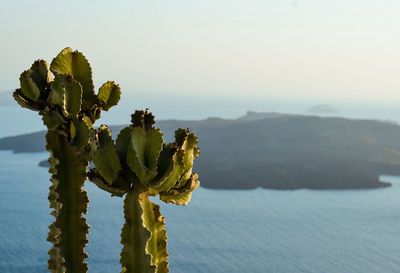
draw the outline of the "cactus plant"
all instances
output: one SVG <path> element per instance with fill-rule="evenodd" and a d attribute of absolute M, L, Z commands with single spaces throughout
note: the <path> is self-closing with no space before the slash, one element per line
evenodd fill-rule
<path fill-rule="evenodd" d="M 192 191 L 199 186 L 198 175 L 192 172 L 193 160 L 200 154 L 197 145 L 197 137 L 187 129 L 178 129 L 175 133 L 175 142 L 167 144 L 163 141 L 163 136 L 160 130 L 154 127 L 154 116 L 147 111 L 136 111 L 132 116 L 132 124 L 120 131 L 115 143 L 111 137 L 111 131 L 103 124 L 98 131 L 98 145 L 93 159 L 95 167 L 89 171 L 88 178 L 99 187 L 115 196 L 127 195 L 124 200 L 124 211 L 125 223 L 122 229 L 121 240 L 123 247 L 120 260 L 124 273 L 162 273 L 169 272 L 168 264 L 167 239 L 165 227 L 165 219 L 161 216 L 160 207 L 149 200 L 149 196 L 158 196 L 162 201 L 179 205 L 187 205 L 191 198 Z"/>
<path fill-rule="evenodd" d="M 107 82 L 101 86 L 97 95 L 95 94 L 91 68 L 89 63 L 82 53 L 65 47 L 52 61 L 50 67 L 45 60 L 38 60 L 34 62 L 30 69 L 23 72 L 20 77 L 20 88 L 13 93 L 14 98 L 22 107 L 38 111 L 48 129 L 46 136 L 46 148 L 51 154 L 49 160 L 52 185 L 50 187 L 49 199 L 55 221 L 49 226 L 48 239 L 53 245 L 49 252 L 50 258 L 47 266 L 51 272 L 61 273 L 59 272 L 76 273 L 87 272 L 87 265 L 84 260 L 88 256 L 83 249 L 88 242 L 87 237 L 89 227 L 83 215 L 87 213 L 88 198 L 86 192 L 82 190 L 86 177 L 86 170 L 95 150 L 95 131 L 92 124 L 100 117 L 101 110 L 108 110 L 113 106 L 117 104 L 120 98 L 120 87 L 113 82 Z"/>

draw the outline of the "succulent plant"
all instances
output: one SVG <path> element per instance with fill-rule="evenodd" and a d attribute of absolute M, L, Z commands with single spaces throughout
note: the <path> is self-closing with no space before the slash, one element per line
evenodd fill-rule
<path fill-rule="evenodd" d="M 199 186 L 198 175 L 192 172 L 193 160 L 200 155 L 197 145 L 197 137 L 188 130 L 181 129 L 175 130 L 175 142 L 167 144 L 163 141 L 163 136 L 160 130 L 154 127 L 154 116 L 147 111 L 136 111 L 132 116 L 132 124 L 120 131 L 115 143 L 112 139 L 110 130 L 103 124 L 98 131 L 98 145 L 93 159 L 95 168 L 91 169 L 88 175 L 89 179 L 99 187 L 115 196 L 127 195 L 124 200 L 124 211 L 125 223 L 122 229 L 121 240 L 123 247 L 120 261 L 125 273 L 148 273 L 152 272 L 161 273 L 169 272 L 168 266 L 167 237 L 165 229 L 165 219 L 161 216 L 160 207 L 149 200 L 149 196 L 158 196 L 162 201 L 179 205 L 185 205 L 189 203 L 193 190 Z"/>
<path fill-rule="evenodd" d="M 50 258 L 47 266 L 51 272 L 59 272 L 76 273 L 87 272 L 86 254 L 84 248 L 88 241 L 87 236 L 89 227 L 83 215 L 87 213 L 88 198 L 86 192 L 82 190 L 86 177 L 86 170 L 89 162 L 93 157 L 93 153 L 96 149 L 95 132 L 93 124 L 100 116 L 102 110 L 108 110 L 113 106 L 117 104 L 120 98 L 120 87 L 113 82 L 107 82 L 100 87 L 97 95 L 95 94 L 91 68 L 89 63 L 82 53 L 65 47 L 52 61 L 50 67 L 46 61 L 42 60 L 35 61 L 29 70 L 24 71 L 20 77 L 20 88 L 13 93 L 14 98 L 22 107 L 39 112 L 48 130 L 46 135 L 47 149 L 51 154 L 49 160 L 52 185 L 50 187 L 49 199 L 55 221 L 50 225 L 48 239 L 53 245 L 49 252 Z"/>
<path fill-rule="evenodd" d="M 49 251 L 48 269 L 54 273 L 82 273 L 88 270 L 84 248 L 88 242 L 87 237 L 89 228 L 84 217 L 89 202 L 87 194 L 82 188 L 87 176 L 98 186 L 116 196 L 126 196 L 124 200 L 124 211 L 125 223 L 122 229 L 121 240 L 123 247 L 120 260 L 125 273 L 162 273 L 169 272 L 168 264 L 167 239 L 165 228 L 165 219 L 161 216 L 160 207 L 150 201 L 149 197 L 158 195 L 163 202 L 184 205 L 189 203 L 193 190 L 199 186 L 198 175 L 192 172 L 193 161 L 199 154 L 196 136 L 188 130 L 178 129 L 175 133 L 175 142 L 166 144 L 160 130 L 154 127 L 154 116 L 147 111 L 136 111 L 132 116 L 132 124 L 121 131 L 115 143 L 112 139 L 110 130 L 103 125 L 97 130 L 92 126 L 100 117 L 102 109 L 106 111 L 119 102 L 121 92 L 118 85 L 111 81 L 103 84 L 95 95 L 90 65 L 82 53 L 65 48 L 52 60 L 50 67 L 45 60 L 35 61 L 29 70 L 24 71 L 20 77 L 20 88 L 13 93 L 14 98 L 22 107 L 39 112 L 48 130 L 46 136 L 46 148 L 51 154 L 49 160 L 52 186 L 50 186 L 49 199 L 55 221 L 49 227 L 48 241 L 54 244 Z M 87 173 L 87 168 L 90 161 L 96 166 Z"/>

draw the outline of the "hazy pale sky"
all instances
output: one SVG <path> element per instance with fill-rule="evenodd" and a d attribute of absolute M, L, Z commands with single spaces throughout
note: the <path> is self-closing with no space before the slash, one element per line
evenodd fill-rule
<path fill-rule="evenodd" d="M 111 79 L 120 83 L 124 92 L 131 94 L 140 93 L 186 94 L 200 96 L 226 96 L 237 98 L 248 96 L 264 99 L 281 99 L 314 98 L 323 100 L 354 101 L 400 101 L 400 0 L 299 0 L 295 1 L 277 0 L 207 0 L 85 1 L 33 0 L 18 1 L 0 0 L 0 90 L 8 90 L 18 87 L 18 75 L 36 59 L 43 58 L 49 61 L 64 47 L 69 46 L 83 52 L 91 62 L 97 87 L 103 82 Z"/>

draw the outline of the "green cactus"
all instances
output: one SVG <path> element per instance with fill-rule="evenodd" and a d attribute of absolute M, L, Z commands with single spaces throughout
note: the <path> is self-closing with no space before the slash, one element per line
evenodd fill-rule
<path fill-rule="evenodd" d="M 125 273 L 162 273 L 169 272 L 168 263 L 167 240 L 164 217 L 161 216 L 160 207 L 149 200 L 149 196 L 159 196 L 162 201 L 179 205 L 185 205 L 189 203 L 193 190 L 199 186 L 198 175 L 192 172 L 194 158 L 199 157 L 199 150 L 197 146 L 197 137 L 188 130 L 178 129 L 175 133 L 175 143 L 165 144 L 160 130 L 154 127 L 154 116 L 147 111 L 136 111 L 132 116 L 132 125 L 121 130 L 114 145 L 110 131 L 105 125 L 101 126 L 98 132 L 98 147 L 93 159 L 95 168 L 91 169 L 88 175 L 89 179 L 102 189 L 108 191 L 114 196 L 122 196 L 126 194 L 124 201 L 124 209 L 125 223 L 122 229 L 121 240 L 123 247 L 120 261 Z"/>
<path fill-rule="evenodd" d="M 93 153 L 96 149 L 95 132 L 93 124 L 100 116 L 101 110 L 107 110 L 118 103 L 120 96 L 120 87 L 113 82 L 106 82 L 95 95 L 90 65 L 82 53 L 65 48 L 52 60 L 50 68 L 46 61 L 41 60 L 35 61 L 30 69 L 23 72 L 20 77 L 20 88 L 13 93 L 14 98 L 22 107 L 38 111 L 48 129 L 46 136 L 46 148 L 51 154 L 49 159 L 52 184 L 50 188 L 49 196 L 50 206 L 53 210 L 51 214 L 55 217 L 55 221 L 49 226 L 48 241 L 54 244 L 49 252 L 50 258 L 47 266 L 52 273 L 76 273 L 87 272 L 87 265 L 84 261 L 87 255 L 83 249 L 88 242 L 87 237 L 89 228 L 83 215 L 87 213 L 88 198 L 86 192 L 82 190 L 86 177 L 86 170 L 89 162 L 93 157 Z"/>

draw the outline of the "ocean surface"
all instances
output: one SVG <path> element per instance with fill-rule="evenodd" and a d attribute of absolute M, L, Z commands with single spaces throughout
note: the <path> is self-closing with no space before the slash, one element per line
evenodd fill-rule
<path fill-rule="evenodd" d="M 160 203 L 167 223 L 169 260 L 172 273 L 367 273 L 400 273 L 400 177 L 382 176 L 383 180 L 392 182 L 394 187 L 369 190 L 323 191 L 307 190 L 285 191 L 258 189 L 248 191 L 234 190 L 211 190 L 200 188 L 194 192 L 191 204 L 184 207 Z M 38 162 L 48 157 L 48 153 L 26 154 L 13 154 L 8 151 L 0 151 L 0 273 L 38 273 L 47 272 L 47 252 L 51 245 L 46 240 L 49 225 L 53 220 L 51 216 L 47 198 L 50 176 L 45 168 L 38 167 Z M 87 217 L 91 226 L 89 238 L 90 242 L 86 249 L 89 255 L 89 272 L 98 273 L 120 272 L 119 258 L 120 248 L 120 233 L 123 222 L 122 199 L 117 197 L 112 198 L 88 181 L 85 186 L 91 200 Z M 0 107 L 0 137 L 43 130 L 42 121 L 38 115 L 20 107 Z M 376 118 L 400 121 L 400 111 L 365 112 L 342 108 L 340 116 L 360 118 Z M 236 108 L 227 103 L 221 111 L 231 118 L 244 114 L 246 109 L 285 112 L 279 104 L 253 107 L 242 106 Z M 123 124 L 129 122 L 130 107 L 122 105 L 118 115 L 106 113 L 98 124 Z M 163 118 L 178 116 L 187 119 L 208 117 L 206 107 L 199 108 L 188 117 L 178 113 Z M 304 113 L 305 105 L 292 112 Z M 236 112 L 227 112 L 227 108 L 239 110 Z M 167 113 L 159 107 L 159 112 Z M 295 109 L 289 105 L 286 109 Z"/>
<path fill-rule="evenodd" d="M 259 189 L 246 191 L 238 190 L 211 190 L 200 188 L 194 192 L 192 202 L 186 207 L 162 204 L 162 212 L 167 222 L 169 260 L 172 273 L 297 273 L 374 273 L 379 272 L 400 273 L 400 177 L 382 176 L 383 180 L 392 182 L 394 187 L 369 190 L 320 191 L 312 190 L 283 191 Z M 0 273 L 38 273 L 47 272 L 47 252 L 51 245 L 46 242 L 48 227 L 52 220 L 47 199 L 49 183 L 47 169 L 36 166 L 40 160 L 47 158 L 47 153 L 27 154 L 13 154 L 7 151 L 0 151 Z M 87 217 L 91 226 L 89 238 L 90 242 L 86 249 L 89 255 L 89 272 L 98 273 L 120 272 L 119 253 L 121 248 L 119 236 L 123 221 L 122 198 L 112 197 L 87 181 L 86 187 L 91 201 Z"/>

